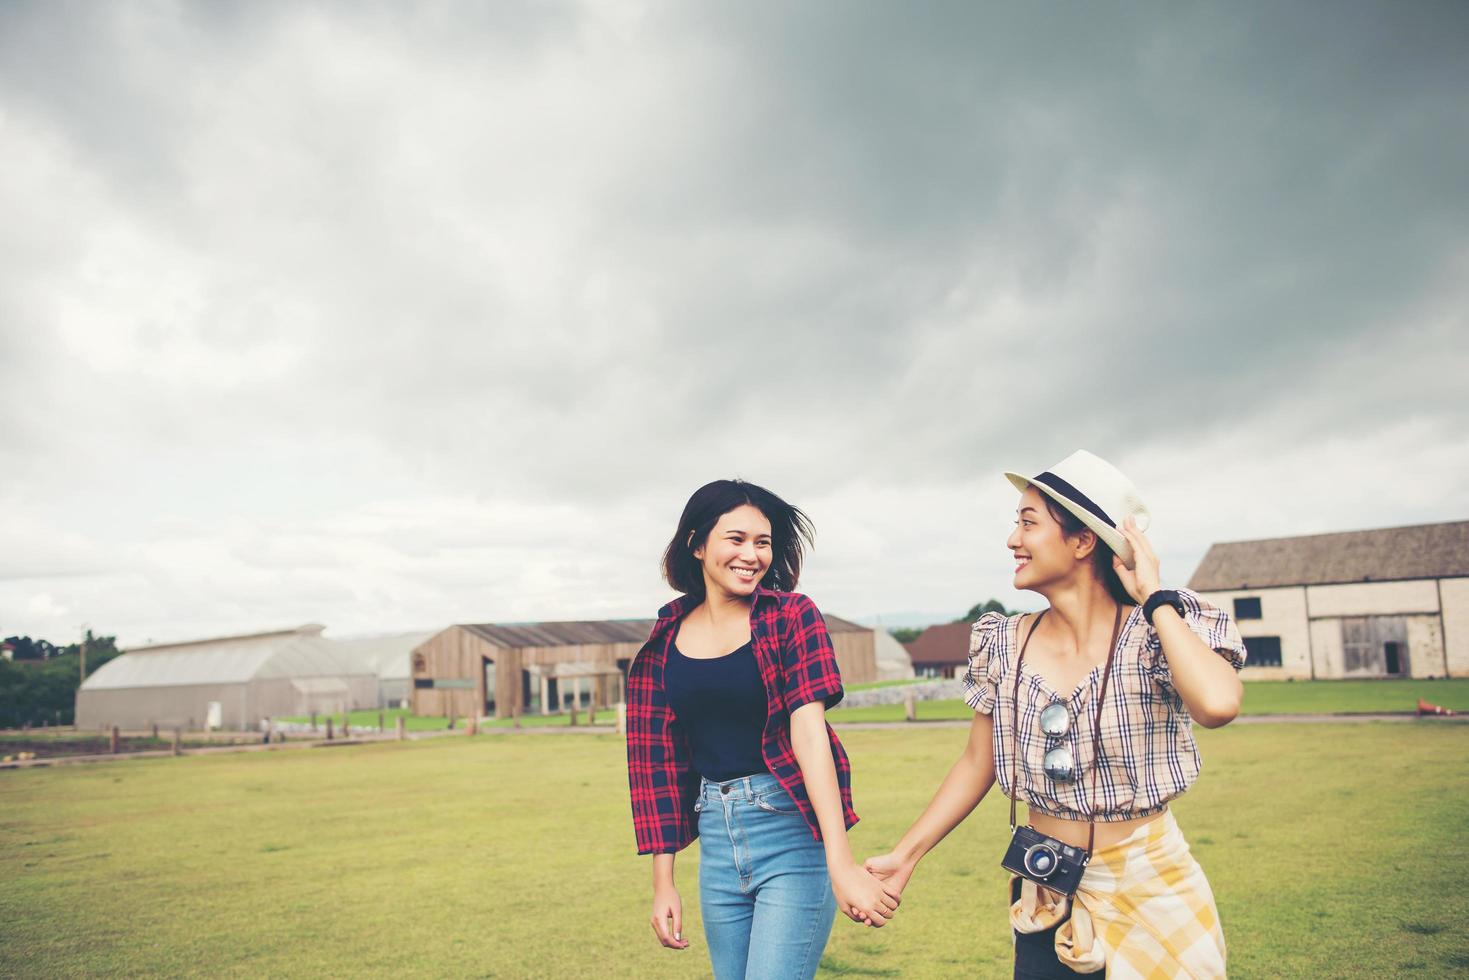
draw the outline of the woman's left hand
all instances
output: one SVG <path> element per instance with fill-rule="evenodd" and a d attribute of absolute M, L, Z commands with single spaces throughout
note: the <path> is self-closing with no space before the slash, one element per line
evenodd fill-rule
<path fill-rule="evenodd" d="M 1132 548 L 1134 557 L 1134 568 L 1128 569 L 1119 557 L 1114 555 L 1113 565 L 1121 583 L 1133 599 L 1140 605 L 1161 588 L 1160 563 L 1146 536 L 1137 526 L 1133 518 L 1128 516 L 1119 529 Z"/>

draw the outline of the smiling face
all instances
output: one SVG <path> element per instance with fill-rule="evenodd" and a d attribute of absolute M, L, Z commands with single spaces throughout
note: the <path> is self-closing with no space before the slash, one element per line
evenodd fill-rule
<path fill-rule="evenodd" d="M 722 515 L 711 530 L 705 543 L 692 553 L 701 562 L 707 596 L 721 592 L 736 597 L 751 596 L 773 561 L 771 523 L 757 507 L 745 504 Z"/>
<path fill-rule="evenodd" d="M 1017 510 L 1016 526 L 1006 543 L 1016 559 L 1014 585 L 1017 589 L 1044 591 L 1047 587 L 1089 570 L 1090 556 L 1096 544 L 1096 537 L 1089 531 L 1067 537 L 1059 523 L 1051 513 L 1040 491 L 1031 485 L 1022 494 Z"/>

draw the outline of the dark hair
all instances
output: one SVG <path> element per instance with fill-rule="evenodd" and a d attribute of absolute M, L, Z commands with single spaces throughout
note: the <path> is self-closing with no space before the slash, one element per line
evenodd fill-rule
<path fill-rule="evenodd" d="M 781 591 L 794 590 L 799 578 L 805 547 L 813 543 L 814 527 L 803 512 L 762 487 L 739 479 L 714 481 L 696 490 L 685 506 L 677 528 L 663 555 L 663 574 L 669 585 L 677 591 L 702 598 L 705 591 L 702 563 L 693 554 L 707 542 L 709 535 L 722 516 L 743 505 L 751 505 L 760 511 L 771 524 L 772 561 L 762 580 L 762 586 Z"/>
<path fill-rule="evenodd" d="M 1124 588 L 1113 564 L 1114 551 L 1106 542 L 1072 513 L 1047 494 L 1040 493 L 1048 511 L 1061 527 L 1063 536 L 1070 537 L 1089 530 L 1097 540 L 1092 555 L 1094 572 L 1114 600 L 1123 605 L 1137 605 L 1136 601 Z"/>

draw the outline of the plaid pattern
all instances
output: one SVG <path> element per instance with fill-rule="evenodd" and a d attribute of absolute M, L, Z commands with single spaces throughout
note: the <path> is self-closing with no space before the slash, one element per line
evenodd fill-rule
<path fill-rule="evenodd" d="M 663 684 L 664 669 L 679 619 L 698 602 L 686 595 L 660 609 L 653 631 L 628 670 L 627 737 L 628 767 L 635 835 L 639 854 L 677 852 L 697 837 L 696 803 L 700 776 L 692 767 L 688 738 L 667 700 Z M 762 740 L 763 758 L 772 773 L 796 803 L 818 842 L 822 836 L 791 746 L 789 713 L 807 703 L 822 699 L 828 709 L 841 701 L 843 690 L 834 651 L 820 611 L 807 596 L 757 588 L 751 605 L 751 637 L 766 694 L 768 712 Z M 850 761 L 830 725 L 826 727 L 835 764 L 846 826 L 850 828 L 858 819 L 851 802 Z"/>
<path fill-rule="evenodd" d="M 993 715 L 995 767 L 1002 792 L 1013 797 L 1018 787 L 1011 787 L 1011 758 L 1016 758 L 1019 799 L 1031 808 L 1067 820 L 1123 820 L 1157 813 L 1191 786 L 1199 774 L 1201 762 L 1186 709 L 1172 682 L 1171 673 L 1158 636 L 1144 618 L 1141 609 L 1134 606 L 1123 623 L 1101 728 L 1101 765 L 1093 757 L 1093 723 L 1103 668 L 1097 667 L 1071 692 L 1056 692 L 1026 664 L 1021 666 L 1018 745 L 1012 722 L 1014 715 L 1015 664 L 1021 639 L 1020 618 L 988 613 L 972 627 L 968 670 L 963 679 L 965 701 L 978 712 Z M 1181 591 L 1185 621 L 1195 634 L 1239 669 L 1245 662 L 1246 650 L 1231 616 L 1191 592 Z M 1069 783 L 1054 782 L 1044 773 L 1043 756 L 1064 740 L 1078 764 L 1078 778 Z M 1069 733 L 1061 739 L 1049 739 L 1039 730 L 1039 712 L 1056 700 L 1066 702 L 1073 718 Z"/>
<path fill-rule="evenodd" d="M 1144 980 L 1150 978 L 1209 980 L 1226 977 L 1226 949 L 1216 905 L 1208 882 L 1170 812 L 1142 827 L 1124 841 L 1096 853 L 1085 871 L 1071 908 L 1071 917 L 1056 930 L 1055 945 L 1058 961 L 1080 974 L 1106 968 L 1107 980 Z M 1011 923 L 1018 932 L 1031 933 L 1049 928 L 1066 915 L 1068 899 L 1024 880 L 1019 899 L 1011 906 Z"/>

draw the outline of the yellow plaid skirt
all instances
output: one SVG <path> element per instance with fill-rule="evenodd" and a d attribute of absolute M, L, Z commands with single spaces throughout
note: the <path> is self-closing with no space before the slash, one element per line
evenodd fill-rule
<path fill-rule="evenodd" d="M 1225 977 L 1225 944 L 1212 891 L 1169 810 L 1119 843 L 1096 852 L 1083 875 L 1069 920 L 1056 930 L 1055 946 L 1059 961 L 1079 973 L 1094 972 L 1106 966 L 1108 980 L 1184 977 L 1205 980 Z M 1011 923 L 1017 932 L 1029 934 L 1050 928 L 1067 914 L 1068 898 L 1024 880 L 1019 899 L 1011 906 Z"/>

